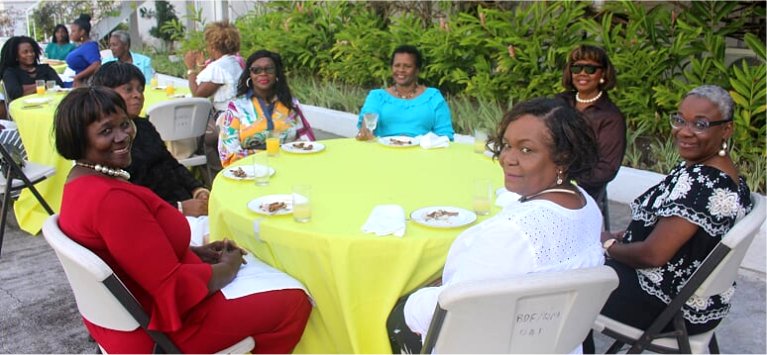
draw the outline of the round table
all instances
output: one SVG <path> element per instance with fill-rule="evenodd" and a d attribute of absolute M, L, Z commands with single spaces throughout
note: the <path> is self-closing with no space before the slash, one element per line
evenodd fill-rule
<path fill-rule="evenodd" d="M 55 111 L 65 94 L 59 92 L 42 95 L 29 95 L 14 100 L 10 105 L 10 114 L 16 124 L 23 143 L 28 154 L 28 160 L 41 164 L 52 166 L 56 168 L 56 174 L 35 186 L 54 211 L 59 212 L 64 183 L 73 163 L 61 157 L 56 151 L 53 131 L 53 118 Z M 21 229 L 33 235 L 38 233 L 48 215 L 32 194 L 25 188 L 14 205 L 16 218 Z M 144 112 L 153 105 L 170 99 L 163 90 L 152 89 L 145 87 L 145 97 Z M 43 97 L 51 98 L 51 102 L 39 106 L 27 107 L 25 100 Z M 176 88 L 176 94 L 189 94 L 188 88 Z"/>
<path fill-rule="evenodd" d="M 449 247 L 456 236 L 468 227 L 449 229 L 429 228 L 408 220 L 404 237 L 387 236 L 381 237 L 361 232 L 361 228 L 375 205 L 396 204 L 404 208 L 407 215 L 418 208 L 430 206 L 453 206 L 472 209 L 472 183 L 477 179 L 489 179 L 496 188 L 503 185 L 502 171 L 497 163 L 483 155 L 474 153 L 472 145 L 452 144 L 446 149 L 394 148 L 371 142 L 361 142 L 351 139 L 323 140 L 326 150 L 313 154 L 293 154 L 282 152 L 269 163 L 276 171 L 268 186 L 257 186 L 251 181 L 235 181 L 220 175 L 214 181 L 209 208 L 212 240 L 230 238 L 266 262 L 298 279 L 308 288 L 316 304 L 296 353 L 390 353 L 385 324 L 388 314 L 398 298 L 440 275 Z M 265 216 L 250 211 L 245 205 L 254 198 L 271 194 L 290 194 L 293 184 L 310 184 L 312 188 L 312 220 L 307 223 L 296 223 L 291 215 Z M 246 157 L 232 165 L 252 165 L 252 157 Z M 480 217 L 477 224 L 488 217 Z M 492 215 L 499 209 L 493 207 Z"/>

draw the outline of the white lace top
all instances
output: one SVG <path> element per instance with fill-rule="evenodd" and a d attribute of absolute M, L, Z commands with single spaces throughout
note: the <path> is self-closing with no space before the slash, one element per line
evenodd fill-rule
<path fill-rule="evenodd" d="M 429 327 L 439 294 L 444 286 L 464 281 L 503 278 L 527 273 L 593 267 L 604 264 L 600 237 L 603 217 L 594 200 L 581 190 L 588 203 L 578 210 L 568 209 L 547 200 L 536 200 L 511 203 L 495 216 L 461 233 L 453 243 L 449 251 L 443 273 L 443 286 L 422 288 L 409 297 L 404 310 L 406 323 L 411 330 L 425 336 Z"/>
<path fill-rule="evenodd" d="M 208 64 L 197 76 L 196 81 L 198 85 L 205 82 L 209 82 L 222 85 L 217 90 L 212 97 L 214 109 L 218 111 L 222 111 L 227 109 L 228 101 L 236 97 L 236 88 L 239 77 L 243 71 L 235 57 L 231 55 L 225 55 Z"/>

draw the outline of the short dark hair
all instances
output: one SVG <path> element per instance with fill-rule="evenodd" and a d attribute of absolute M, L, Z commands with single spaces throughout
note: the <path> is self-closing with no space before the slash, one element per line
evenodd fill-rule
<path fill-rule="evenodd" d="M 396 54 L 410 54 L 415 57 L 416 67 L 420 70 L 422 67 L 423 62 L 423 58 L 419 50 L 415 46 L 409 45 L 399 45 L 394 51 L 391 56 L 390 63 L 390 67 L 394 62 L 394 58 Z"/>
<path fill-rule="evenodd" d="M 72 22 L 77 25 L 82 29 L 89 35 L 91 30 L 91 16 L 87 14 L 81 14 L 77 19 Z"/>
<path fill-rule="evenodd" d="M 503 145 L 503 136 L 509 124 L 526 115 L 531 115 L 543 121 L 549 132 L 552 139 L 550 149 L 553 162 L 558 166 L 563 167 L 563 172 L 568 180 L 572 179 L 579 180 L 588 176 L 597 160 L 597 147 L 593 131 L 581 114 L 563 101 L 549 98 L 538 98 L 516 104 L 511 111 L 504 115 L 495 132 L 489 139 L 488 147 L 492 152 L 495 159 L 499 158 Z"/>
<path fill-rule="evenodd" d="M 245 68 L 242 72 L 237 84 L 237 96 L 243 95 L 248 92 L 251 88 L 248 83 L 250 76 L 250 66 L 257 60 L 261 58 L 270 58 L 273 62 L 275 66 L 275 73 L 277 80 L 275 84 L 275 92 L 279 101 L 288 108 L 293 109 L 292 96 L 284 71 L 284 67 L 281 58 L 280 54 L 263 49 L 255 52 L 248 57 L 246 61 Z"/>
<path fill-rule="evenodd" d="M 605 50 L 599 47 L 590 45 L 580 45 L 569 53 L 567 63 L 563 71 L 562 84 L 565 89 L 575 91 L 576 89 L 572 83 L 572 78 L 571 67 L 576 61 L 583 60 L 590 60 L 599 63 L 602 67 L 604 83 L 599 84 L 600 89 L 606 91 L 611 89 L 615 86 L 617 81 L 616 72 Z"/>
<path fill-rule="evenodd" d="M 113 88 L 129 83 L 132 79 L 137 79 L 143 88 L 146 84 L 146 80 L 143 73 L 134 64 L 117 61 L 113 61 L 104 64 L 94 73 L 91 84 L 95 86 L 103 86 Z"/>
<path fill-rule="evenodd" d="M 18 55 L 18 49 L 21 44 L 30 43 L 35 53 L 36 62 L 39 61 L 42 52 L 38 43 L 33 39 L 27 36 L 13 36 L 5 43 L 0 51 L 0 79 L 2 79 L 5 69 L 19 66 Z"/>
<path fill-rule="evenodd" d="M 62 100 L 56 109 L 53 128 L 55 133 L 56 149 L 61 156 L 70 160 L 78 160 L 83 158 L 88 145 L 87 128 L 90 124 L 97 121 L 107 115 L 118 113 L 121 111 L 127 115 L 126 104 L 118 93 L 111 89 L 99 86 L 76 88 Z"/>
<path fill-rule="evenodd" d="M 66 26 L 62 24 L 57 24 L 54 29 L 53 32 L 51 39 L 51 43 L 58 44 L 57 40 L 56 39 L 56 32 L 57 32 L 61 29 L 63 29 L 65 34 L 63 39 L 65 43 L 69 43 L 70 42 L 69 37 L 69 32 Z"/>

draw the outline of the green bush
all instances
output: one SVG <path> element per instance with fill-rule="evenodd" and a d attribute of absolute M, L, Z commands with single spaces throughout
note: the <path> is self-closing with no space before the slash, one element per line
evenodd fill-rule
<path fill-rule="evenodd" d="M 316 78 L 320 82 L 306 81 L 313 90 L 327 90 L 327 96 L 317 92 L 300 92 L 325 106 L 355 112 L 362 104 L 366 89 L 388 85 L 390 81 L 389 54 L 395 46 L 407 43 L 419 46 L 427 60 L 420 76 L 423 83 L 437 87 L 448 97 L 457 132 L 468 133 L 475 127 L 493 127 L 505 109 L 517 102 L 539 96 L 548 96 L 562 91 L 561 76 L 567 53 L 581 43 L 600 45 L 606 49 L 618 72 L 618 84 L 611 92 L 611 98 L 626 116 L 630 139 L 624 165 L 664 172 L 677 158 L 667 140 L 670 130 L 667 119 L 687 90 L 702 84 L 717 84 L 729 90 L 737 104 L 734 117 L 736 132 L 732 142 L 732 156 L 753 189 L 765 192 L 765 127 L 767 123 L 767 88 L 763 31 L 756 29 L 762 37 L 742 31 L 746 20 L 755 17 L 764 23 L 764 7 L 757 3 L 707 1 L 649 5 L 630 1 L 609 1 L 595 9 L 590 2 L 480 2 L 476 3 L 336 2 L 309 1 L 297 2 L 272 1 L 261 4 L 250 14 L 238 20 L 237 25 L 242 32 L 242 53 L 246 56 L 256 49 L 266 48 L 281 53 L 291 78 Z M 734 38 L 744 41 L 757 55 L 758 61 L 738 61 L 728 65 L 725 60 L 726 38 Z"/>

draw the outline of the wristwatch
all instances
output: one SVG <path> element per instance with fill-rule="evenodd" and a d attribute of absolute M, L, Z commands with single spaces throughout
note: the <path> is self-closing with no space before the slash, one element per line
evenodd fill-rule
<path fill-rule="evenodd" d="M 603 251 L 606 256 L 611 257 L 609 253 L 609 248 L 613 246 L 618 240 L 614 238 L 613 238 L 606 240 L 603 244 Z"/>

